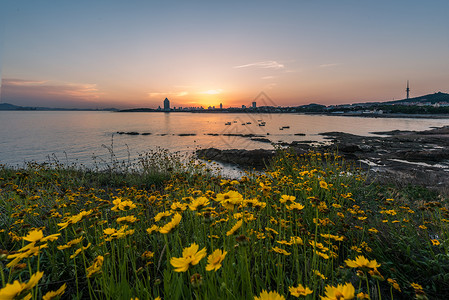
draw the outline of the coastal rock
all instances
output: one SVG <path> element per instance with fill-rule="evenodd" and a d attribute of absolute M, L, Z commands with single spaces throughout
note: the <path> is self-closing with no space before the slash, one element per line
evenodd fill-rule
<path fill-rule="evenodd" d="M 334 152 L 368 171 L 370 180 L 381 181 L 406 185 L 411 184 L 417 184 L 440 189 L 449 194 L 449 150 L 449 126 L 419 132 L 411 131 L 401 131 L 397 130 L 388 132 L 388 136 L 360 136 L 341 132 L 332 132 L 320 133 L 330 142 L 320 143 L 309 141 L 296 141 L 289 144 L 283 142 L 281 146 L 289 147 L 294 153 L 301 154 L 312 150 L 318 152 Z M 213 148 L 199 150 L 196 155 L 208 159 L 235 164 L 245 167 L 253 167 L 262 168 L 275 154 L 274 150 L 245 150 L 241 149 L 223 150 Z M 386 135 L 386 131 L 381 134 Z"/>
<path fill-rule="evenodd" d="M 116 132 L 118 134 L 123 135 L 121 134 L 132 135 L 139 135 L 139 133 L 137 132 L 125 132 L 120 131 Z"/>
<path fill-rule="evenodd" d="M 225 150 L 221 150 L 214 148 L 210 148 L 206 149 L 200 149 L 196 151 L 196 155 L 200 158 L 207 160 L 214 160 L 220 162 L 233 164 L 238 165 L 244 167 L 250 167 L 260 169 L 266 166 L 269 161 L 275 154 L 275 150 L 265 150 L 261 149 L 253 150 L 235 149 Z"/>
<path fill-rule="evenodd" d="M 271 143 L 271 141 L 269 139 L 265 138 L 251 138 L 252 141 L 255 141 L 267 143 Z"/>

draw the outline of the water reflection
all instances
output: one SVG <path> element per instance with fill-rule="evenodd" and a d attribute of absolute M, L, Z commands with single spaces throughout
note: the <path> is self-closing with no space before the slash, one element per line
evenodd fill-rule
<path fill-rule="evenodd" d="M 48 156 L 54 153 L 56 157 L 65 158 L 67 153 L 67 160 L 91 164 L 93 155 L 107 159 L 110 153 L 101 145 L 111 145 L 111 137 L 117 158 L 128 159 L 128 147 L 132 159 L 149 150 L 157 147 L 166 148 L 172 151 L 193 152 L 199 147 L 204 148 L 213 147 L 221 149 L 241 148 L 248 149 L 272 149 L 272 144 L 255 141 L 254 137 L 263 137 L 273 142 L 314 141 L 324 141 L 319 132 L 338 131 L 361 135 L 369 135 L 372 131 L 406 130 L 424 130 L 434 126 L 449 125 L 449 121 L 442 119 L 401 119 L 306 115 L 292 114 L 254 114 L 210 113 L 127 113 L 93 112 L 16 112 L 0 111 L 0 163 L 19 164 L 31 160 L 41 162 L 46 161 Z M 152 133 L 148 135 L 115 134 L 119 131 L 125 132 Z M 262 121 L 266 122 L 265 126 L 259 126 Z M 192 134 L 181 137 L 180 134 Z M 290 126 L 281 130 L 285 126 Z"/>

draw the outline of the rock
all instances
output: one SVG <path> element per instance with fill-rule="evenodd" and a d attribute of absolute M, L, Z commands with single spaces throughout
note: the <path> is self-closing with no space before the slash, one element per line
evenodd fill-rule
<path fill-rule="evenodd" d="M 271 143 L 271 141 L 269 139 L 265 138 L 251 138 L 251 140 L 261 142 L 267 143 Z"/>
<path fill-rule="evenodd" d="M 209 148 L 207 149 L 200 149 L 196 151 L 196 155 L 200 158 L 209 160 L 213 160 L 225 163 L 229 163 L 245 167 L 252 167 L 260 169 L 266 166 L 270 159 L 272 159 L 275 154 L 275 150 L 266 150 L 262 149 L 250 150 L 239 149 L 221 150 L 214 148 Z"/>

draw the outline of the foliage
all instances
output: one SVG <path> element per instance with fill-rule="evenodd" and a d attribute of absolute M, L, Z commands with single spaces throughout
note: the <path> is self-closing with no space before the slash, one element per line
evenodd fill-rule
<path fill-rule="evenodd" d="M 338 155 L 313 153 L 298 156 L 281 151 L 264 173 L 248 173 L 240 179 L 223 179 L 193 161 L 182 162 L 179 157 L 154 153 L 141 161 L 140 165 L 121 169 L 116 166 L 105 172 L 64 167 L 32 164 L 22 170 L 0 168 L 0 263 L 2 285 L 1 293 L 17 291 L 16 298 L 32 296 L 36 299 L 51 291 L 66 298 L 115 299 L 153 299 L 159 297 L 166 299 L 291 299 L 295 297 L 335 299 L 367 298 L 402 299 L 419 298 L 444 299 L 449 297 L 449 216 L 447 200 L 412 188 L 400 191 L 390 187 L 366 185 L 364 172 L 346 164 Z"/>

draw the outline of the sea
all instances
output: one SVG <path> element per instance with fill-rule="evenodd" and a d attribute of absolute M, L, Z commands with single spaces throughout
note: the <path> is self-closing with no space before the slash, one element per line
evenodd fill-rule
<path fill-rule="evenodd" d="M 19 168 L 28 162 L 48 163 L 56 161 L 63 164 L 79 164 L 90 168 L 111 160 L 111 150 L 115 159 L 131 161 L 148 152 L 166 148 L 170 152 L 188 155 L 201 148 L 236 149 L 273 149 L 273 144 L 250 139 L 250 136 L 267 139 L 273 143 L 300 141 L 313 141 L 318 143 L 326 141 L 320 133 L 334 131 L 339 131 L 359 135 L 376 135 L 372 132 L 399 130 L 424 130 L 449 125 L 449 119 L 383 118 L 377 118 L 292 114 L 199 113 L 181 112 L 119 112 L 97 111 L 0 111 L 0 164 Z"/>

